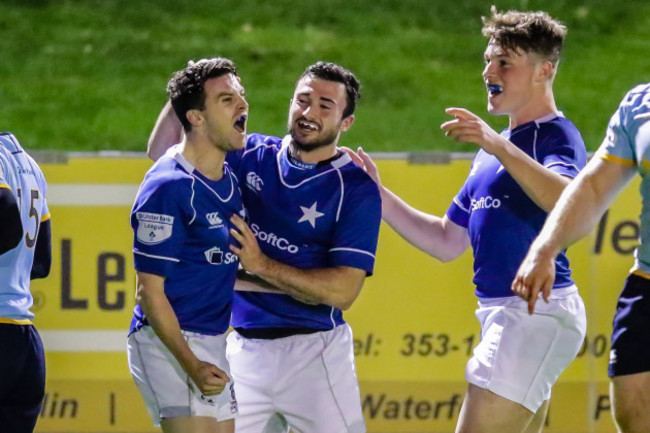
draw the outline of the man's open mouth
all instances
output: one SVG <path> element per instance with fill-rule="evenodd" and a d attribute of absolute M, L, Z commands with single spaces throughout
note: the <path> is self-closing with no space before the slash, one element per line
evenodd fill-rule
<path fill-rule="evenodd" d="M 246 131 L 246 125 L 247 115 L 242 115 L 242 116 L 238 118 L 235 122 L 234 127 L 234 129 L 241 133 L 245 133 Z"/>

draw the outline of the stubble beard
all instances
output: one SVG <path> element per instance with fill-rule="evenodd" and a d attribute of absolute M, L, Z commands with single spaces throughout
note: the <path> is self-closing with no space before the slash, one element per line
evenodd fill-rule
<path fill-rule="evenodd" d="M 328 146 L 335 142 L 338 135 L 338 131 L 333 131 L 329 132 L 324 135 L 313 141 L 307 142 L 303 142 L 293 130 L 298 126 L 294 126 L 290 131 L 290 136 L 291 134 L 293 144 L 302 151 L 307 152 L 313 151 L 319 148 Z"/>

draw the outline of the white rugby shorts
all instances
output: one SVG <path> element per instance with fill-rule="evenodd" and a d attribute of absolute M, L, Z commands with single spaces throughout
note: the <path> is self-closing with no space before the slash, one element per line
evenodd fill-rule
<path fill-rule="evenodd" d="M 286 433 L 289 427 L 296 433 L 364 433 L 366 429 L 361 407 L 359 390 L 354 361 L 352 332 L 348 324 L 343 324 L 331 330 L 274 339 L 246 339 L 235 331 L 228 335 L 227 354 L 231 366 L 240 413 L 235 420 L 235 433 Z"/>
<path fill-rule="evenodd" d="M 552 290 L 549 305 L 540 298 L 535 305 L 534 315 L 528 315 L 527 303 L 519 297 L 511 297 L 490 299 L 484 298 L 480 299 L 476 315 L 481 324 L 482 338 L 466 366 L 465 375 L 468 382 L 515 402 L 535 413 L 551 395 L 551 389 L 562 372 L 576 356 L 584 340 L 586 329 L 586 314 L 584 305 L 575 285 L 569 288 Z"/>
<path fill-rule="evenodd" d="M 205 397 L 194 384 L 171 353 L 157 336 L 150 326 L 145 326 L 129 336 L 127 346 L 128 363 L 132 375 L 143 397 L 148 410 L 156 426 L 160 425 L 160 419 L 190 416 L 204 416 L 216 418 L 218 422 L 233 419 L 237 413 L 237 405 L 229 365 L 225 356 L 226 334 L 213 336 L 186 331 L 182 332 L 191 350 L 200 360 L 212 363 L 225 372 L 231 379 L 220 395 Z"/>

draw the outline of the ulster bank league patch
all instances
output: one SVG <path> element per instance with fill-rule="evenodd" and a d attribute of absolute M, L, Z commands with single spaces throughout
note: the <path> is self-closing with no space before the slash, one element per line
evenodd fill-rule
<path fill-rule="evenodd" d="M 138 220 L 137 239 L 144 244 L 151 245 L 160 243 L 171 237 L 173 225 L 174 217 L 168 215 L 142 212 L 136 212 L 136 219 Z"/>

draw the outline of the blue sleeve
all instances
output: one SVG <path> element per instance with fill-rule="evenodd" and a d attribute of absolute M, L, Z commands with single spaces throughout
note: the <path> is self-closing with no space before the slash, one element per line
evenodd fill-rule
<path fill-rule="evenodd" d="M 453 200 L 446 213 L 447 217 L 453 222 L 461 227 L 468 228 L 471 205 L 471 200 L 467 191 L 467 185 L 464 184 Z"/>
<path fill-rule="evenodd" d="M 538 150 L 539 151 L 538 160 L 545 167 L 563 176 L 574 178 L 585 165 L 587 157 L 584 143 L 578 131 L 572 127 L 554 128 L 541 140 L 541 145 Z"/>
<path fill-rule="evenodd" d="M 607 129 L 606 137 L 598 150 L 598 155 L 602 158 L 609 160 L 616 160 L 628 162 L 631 164 L 636 162 L 636 160 L 633 143 L 624 125 L 626 116 L 623 113 L 623 106 L 619 106 L 610 119 Z"/>
<path fill-rule="evenodd" d="M 138 194 L 131 216 L 131 223 L 134 233 L 134 265 L 136 270 L 166 277 L 170 274 L 176 263 L 180 262 L 180 251 L 185 240 L 186 226 L 195 216 L 183 208 L 182 202 L 191 197 L 191 192 L 183 191 L 177 184 L 169 182 L 158 185 L 150 188 L 143 184 Z"/>
<path fill-rule="evenodd" d="M 335 226 L 332 247 L 329 251 L 329 266 L 346 266 L 365 270 L 369 276 L 373 273 L 381 216 L 381 199 L 378 188 L 374 182 L 369 178 L 359 187 L 352 191 L 348 191 L 342 205 L 339 217 Z"/>
<path fill-rule="evenodd" d="M 646 125 L 650 120 L 650 85 L 643 85 L 636 87 L 626 94 L 609 122 L 606 136 L 597 152 L 598 156 L 608 161 L 626 165 L 637 165 L 645 156 L 636 152 L 644 147 L 637 144 L 647 142 L 648 130 Z M 645 165 L 645 161 L 641 164 Z"/>

